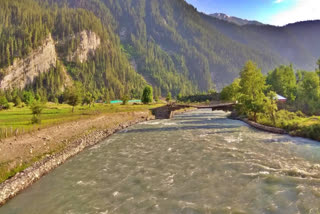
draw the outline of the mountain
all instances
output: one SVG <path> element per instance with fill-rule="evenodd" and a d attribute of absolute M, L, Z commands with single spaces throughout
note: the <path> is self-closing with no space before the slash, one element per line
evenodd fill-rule
<path fill-rule="evenodd" d="M 320 45 L 317 41 L 320 34 L 320 21 L 310 21 L 300 22 L 281 27 L 277 27 L 269 25 L 263 25 L 259 26 L 255 25 L 251 25 L 239 26 L 235 24 L 216 19 L 203 14 L 202 17 L 212 26 L 231 39 L 246 46 L 256 50 L 260 50 L 269 55 L 273 55 L 284 64 L 293 64 L 296 69 L 309 70 L 314 70 L 316 61 L 320 56 Z"/>
<path fill-rule="evenodd" d="M 46 95 L 49 100 L 57 99 L 65 87 L 75 82 L 81 84 L 84 92 L 88 91 L 100 97 L 120 98 L 126 94 L 139 99 L 143 87 L 148 83 L 153 85 L 157 96 L 166 95 L 169 91 L 175 96 L 180 93 L 185 95 L 214 88 L 220 89 L 237 77 L 246 60 L 254 60 L 265 74 L 278 65 L 292 63 L 295 68 L 307 70 L 314 69 L 316 60 L 320 55 L 320 44 L 318 40 L 320 33 L 320 25 L 319 21 L 297 23 L 282 27 L 277 27 L 266 25 L 239 25 L 201 13 L 183 0 L 75 0 L 1 0 L 0 8 L 0 87 L 6 90 L 13 86 Z"/>
<path fill-rule="evenodd" d="M 223 13 L 213 13 L 215 14 L 210 14 L 210 16 L 211 16 L 218 19 L 226 21 L 233 23 L 234 23 L 241 26 L 246 25 L 263 25 L 263 23 L 256 21 L 251 21 L 244 19 L 239 18 L 237 17 L 229 16 Z"/>
<path fill-rule="evenodd" d="M 186 77 L 197 90 L 204 91 L 214 87 L 214 83 L 219 88 L 233 80 L 238 75 L 239 71 L 245 62 L 249 59 L 256 61 L 266 72 L 283 61 L 274 56 L 252 48 L 235 41 L 222 33 L 205 20 L 200 13 L 197 12 L 195 8 L 189 5 L 183 0 L 163 0 L 159 1 L 155 0 L 141 0 L 137 1 L 121 0 L 116 1 L 106 0 L 99 0 L 114 18 L 115 26 L 114 30 L 118 34 L 124 47 L 130 54 L 130 58 L 137 66 L 137 71 L 145 77 L 147 81 L 160 87 L 162 93 L 166 93 L 169 89 L 175 96 L 180 92 L 184 94 L 190 93 L 190 89 L 195 90 L 191 87 L 179 86 L 182 79 Z M 68 7 L 88 9 L 96 14 L 103 20 L 107 20 L 101 11 L 101 5 L 93 8 L 93 0 L 85 1 L 69 1 Z"/>

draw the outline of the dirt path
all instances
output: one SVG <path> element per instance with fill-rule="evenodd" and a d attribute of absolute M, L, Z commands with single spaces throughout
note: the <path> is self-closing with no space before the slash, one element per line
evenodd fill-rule
<path fill-rule="evenodd" d="M 44 129 L 20 136 L 10 138 L 0 141 L 0 174 L 2 177 L 9 172 L 24 165 L 29 165 L 35 161 L 38 160 L 47 155 L 55 153 L 60 151 L 70 144 L 74 140 L 93 130 L 101 130 L 114 127 L 124 122 L 140 118 L 144 118 L 148 116 L 148 110 L 143 112 L 117 113 L 113 113 L 101 115 L 87 119 L 77 120 L 79 121 L 70 122 Z"/>

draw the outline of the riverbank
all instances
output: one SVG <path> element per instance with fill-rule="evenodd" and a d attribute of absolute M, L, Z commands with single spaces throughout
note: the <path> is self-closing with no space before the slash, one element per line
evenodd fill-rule
<path fill-rule="evenodd" d="M 318 209 L 320 202 L 320 146 L 302 138 L 293 138 L 287 135 L 276 135 L 250 128 L 246 124 L 233 120 L 227 119 L 228 113 L 204 109 L 177 116 L 172 121 L 162 120 L 142 123 L 117 134 L 81 153 L 47 175 L 20 194 L 0 209 L 0 213 L 12 214 L 16 213 L 23 214 L 48 213 L 52 214 L 71 213 L 109 213 L 126 214 L 130 212 L 142 214 L 157 213 L 260 213 L 271 211 L 275 213 L 309 213 Z"/>
<path fill-rule="evenodd" d="M 96 144 L 116 132 L 127 127 L 138 123 L 144 121 L 152 119 L 149 110 L 134 112 L 112 113 L 98 116 L 98 117 L 71 122 L 52 127 L 19 137 L 6 139 L 0 144 L 1 154 L 1 159 L 2 163 L 9 162 L 16 170 L 33 161 L 39 159 L 34 164 L 23 171 L 18 173 L 11 178 L 0 184 L 0 205 L 2 205 L 8 200 L 49 172 L 63 163 L 71 157 L 77 154 L 86 148 Z"/>
<path fill-rule="evenodd" d="M 259 122 L 255 122 L 250 120 L 246 118 L 242 118 L 232 114 L 228 117 L 231 119 L 238 120 L 242 121 L 251 126 L 257 129 L 268 132 L 278 134 L 284 134 L 289 135 L 293 137 L 300 137 L 313 140 L 320 141 L 320 125 L 316 124 L 300 125 L 297 123 L 293 123 L 295 124 L 285 126 L 285 128 L 278 127 L 274 126 L 270 126 L 270 124 L 267 125 L 263 123 Z M 289 120 L 286 122 L 290 122 Z"/>
<path fill-rule="evenodd" d="M 278 134 L 289 134 L 286 131 L 286 130 L 279 128 L 267 126 L 251 121 L 247 119 L 239 118 L 233 118 L 231 119 L 236 119 L 242 121 L 251 126 L 257 129 L 268 132 Z"/>
<path fill-rule="evenodd" d="M 31 124 L 32 113 L 29 107 L 24 107 L 20 108 L 14 107 L 8 110 L 0 111 L 0 183 L 11 177 L 30 166 L 35 162 L 48 155 L 51 155 L 61 151 L 72 141 L 76 138 L 86 133 L 96 129 L 104 129 L 100 126 L 110 126 L 114 123 L 119 123 L 124 122 L 120 113 L 124 114 L 134 112 L 149 112 L 150 109 L 161 106 L 163 104 L 147 105 L 114 105 L 96 104 L 93 106 L 80 106 L 76 107 L 74 112 L 72 112 L 72 106 L 61 104 L 47 103 L 41 117 L 41 124 Z M 108 117 L 104 122 L 98 119 Z"/>

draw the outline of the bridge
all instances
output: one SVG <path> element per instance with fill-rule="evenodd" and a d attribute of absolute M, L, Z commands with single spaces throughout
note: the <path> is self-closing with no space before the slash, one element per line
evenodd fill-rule
<path fill-rule="evenodd" d="M 152 113 L 155 115 L 156 119 L 171 119 L 173 116 L 175 111 L 177 111 L 183 109 L 191 108 L 202 109 L 212 109 L 212 111 L 218 110 L 227 111 L 232 111 L 236 104 L 237 103 L 222 103 L 206 105 L 188 105 L 172 103 L 158 108 L 152 109 Z"/>

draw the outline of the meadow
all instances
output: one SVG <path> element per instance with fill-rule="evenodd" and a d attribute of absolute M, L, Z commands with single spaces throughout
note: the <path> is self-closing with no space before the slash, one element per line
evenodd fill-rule
<path fill-rule="evenodd" d="M 144 105 L 136 105 L 130 104 L 126 105 L 114 104 L 106 104 L 98 103 L 93 106 L 89 107 L 88 105 L 82 106 L 77 106 L 74 112 L 72 112 L 72 107 L 66 104 L 47 103 L 44 108 L 41 115 L 41 124 L 31 124 L 32 113 L 29 107 L 25 106 L 20 108 L 16 107 L 12 107 L 9 109 L 0 111 L 0 139 L 9 137 L 16 136 L 36 130 L 56 125 L 67 122 L 83 119 L 101 114 L 109 113 L 126 112 L 142 111 L 154 108 L 164 104 Z"/>

